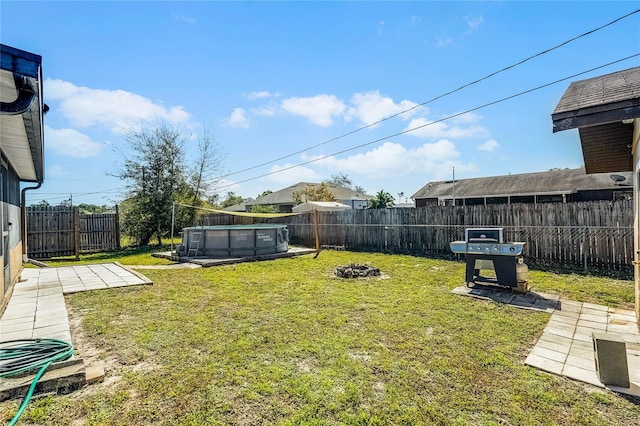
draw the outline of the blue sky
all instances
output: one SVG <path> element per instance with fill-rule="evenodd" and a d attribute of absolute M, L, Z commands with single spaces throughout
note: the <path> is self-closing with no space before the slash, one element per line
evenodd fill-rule
<path fill-rule="evenodd" d="M 372 194 L 382 189 L 396 196 L 400 191 L 410 196 L 430 180 L 451 179 L 453 166 L 459 178 L 544 171 L 556 167 L 578 167 L 583 163 L 577 130 L 553 134 L 550 115 L 570 81 L 563 82 L 499 104 L 397 136 L 389 136 L 640 52 L 640 13 L 480 83 L 369 128 L 328 143 L 322 143 L 412 107 L 638 9 L 637 1 L 575 2 L 77 2 L 1 2 L 1 43 L 43 55 L 44 99 L 51 109 L 45 118 L 45 182 L 40 190 L 28 192 L 28 203 L 46 199 L 55 205 L 72 193 L 74 203 L 114 204 L 123 198 L 122 182 L 108 175 L 127 154 L 123 134 L 163 119 L 187 134 L 187 157 L 196 155 L 196 138 L 206 124 L 224 153 L 224 174 L 236 172 L 318 145 L 312 149 L 254 169 L 222 178 L 217 190 L 252 197 L 302 181 L 318 182 L 341 172 Z M 640 65 L 638 57 L 578 77 L 583 79 Z M 320 158 L 303 166 L 277 171 Z"/>

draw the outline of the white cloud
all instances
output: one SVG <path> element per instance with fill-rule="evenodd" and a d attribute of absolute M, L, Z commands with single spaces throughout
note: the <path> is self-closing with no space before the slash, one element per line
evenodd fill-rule
<path fill-rule="evenodd" d="M 67 170 L 68 169 L 66 169 L 59 165 L 52 165 L 47 167 L 46 174 L 49 177 L 61 177 L 69 174 Z"/>
<path fill-rule="evenodd" d="M 419 16 L 415 15 L 413 15 L 410 17 L 410 21 L 409 21 L 411 25 L 415 25 L 421 23 L 422 21 L 422 20 Z"/>
<path fill-rule="evenodd" d="M 384 27 L 385 22 L 383 21 L 379 21 L 377 27 L 377 34 L 380 35 L 382 34 Z"/>
<path fill-rule="evenodd" d="M 464 17 L 464 19 L 467 23 L 468 31 L 469 32 L 475 31 L 481 24 L 483 21 L 483 17 L 481 16 L 473 16 L 469 15 Z"/>
<path fill-rule="evenodd" d="M 249 128 L 249 123 L 247 113 L 243 108 L 235 108 L 228 119 L 225 120 L 225 124 L 230 127 L 245 128 Z"/>
<path fill-rule="evenodd" d="M 263 107 L 251 108 L 251 112 L 256 115 L 265 116 L 273 116 L 277 113 L 276 108 L 278 107 L 267 106 L 269 107 Z"/>
<path fill-rule="evenodd" d="M 478 150 L 490 152 L 494 151 L 500 147 L 500 145 L 496 140 L 490 139 L 476 147 Z"/>
<path fill-rule="evenodd" d="M 469 112 L 462 114 L 452 118 L 452 119 L 448 120 L 448 122 L 453 123 L 461 123 L 465 124 L 476 123 L 480 121 L 484 118 L 483 116 L 474 112 Z M 454 115 L 456 114 L 455 112 Z"/>
<path fill-rule="evenodd" d="M 371 91 L 363 93 L 357 93 L 352 96 L 351 102 L 354 106 L 349 108 L 346 115 L 346 119 L 349 120 L 354 117 L 358 118 L 363 124 L 368 125 L 377 122 L 384 118 L 401 112 L 416 106 L 417 104 L 407 100 L 403 100 L 399 103 L 394 103 L 393 99 L 389 97 L 384 97 L 377 91 Z M 402 115 L 403 118 L 408 118 L 417 112 L 418 108 Z"/>
<path fill-rule="evenodd" d="M 283 185 L 291 185 L 300 182 L 318 182 L 322 180 L 322 176 L 311 168 L 301 166 L 288 169 L 294 164 L 289 163 L 282 165 L 275 165 L 270 168 L 270 172 L 276 172 L 265 177 L 265 179 Z"/>
<path fill-rule="evenodd" d="M 441 48 L 446 46 L 452 43 L 453 41 L 453 39 L 449 37 L 450 38 L 441 38 L 436 40 L 435 45 L 436 47 Z"/>
<path fill-rule="evenodd" d="M 107 90 L 76 86 L 72 83 L 57 79 L 45 79 L 45 93 L 49 104 L 51 100 L 61 101 L 57 107 L 51 108 L 54 112 L 62 114 L 72 125 L 85 128 L 97 125 L 103 125 L 109 127 L 114 133 L 122 133 L 139 127 L 141 122 L 159 119 L 174 123 L 185 123 L 189 121 L 191 116 L 181 105 L 167 109 L 163 105 L 156 103 L 145 97 L 123 90 Z"/>
<path fill-rule="evenodd" d="M 438 122 L 431 121 L 424 118 L 417 118 L 411 120 L 405 130 L 407 130 L 419 127 L 421 128 L 406 134 L 413 136 L 436 139 L 445 138 L 460 138 L 481 137 L 485 137 L 488 135 L 488 131 L 483 127 L 479 125 L 473 125 L 466 127 L 462 127 L 455 125 L 450 125 L 444 121 Z"/>
<path fill-rule="evenodd" d="M 288 112 L 295 115 L 299 115 L 305 117 L 318 126 L 327 127 L 333 125 L 333 117 L 342 114 L 346 108 L 345 104 L 333 95 L 321 94 L 311 97 L 293 97 L 285 99 L 281 102 L 281 107 Z"/>
<path fill-rule="evenodd" d="M 45 136 L 45 147 L 59 153 L 67 156 L 84 158 L 97 156 L 106 144 L 92 141 L 90 137 L 76 130 L 67 128 L 63 129 L 55 129 L 45 126 L 44 134 Z"/>
<path fill-rule="evenodd" d="M 182 21 L 191 24 L 195 24 L 196 22 L 197 21 L 193 18 L 187 15 L 172 13 L 171 14 L 172 18 L 173 18 L 176 20 Z"/>
<path fill-rule="evenodd" d="M 473 171 L 476 167 L 472 164 L 461 164 L 458 159 L 460 155 L 453 143 L 445 139 L 432 143 L 426 143 L 419 147 L 407 149 L 399 143 L 387 142 L 382 145 L 364 153 L 355 154 L 345 158 L 328 157 L 312 163 L 345 174 L 361 175 L 371 179 L 399 177 L 413 173 L 426 174 L 440 176 L 450 173 L 452 165 L 461 171 Z M 308 156 L 307 161 L 314 158 Z"/>
<path fill-rule="evenodd" d="M 280 94 L 276 92 L 262 91 L 254 91 L 247 93 L 243 94 L 247 99 L 252 100 L 266 98 L 278 97 L 281 95 Z"/>

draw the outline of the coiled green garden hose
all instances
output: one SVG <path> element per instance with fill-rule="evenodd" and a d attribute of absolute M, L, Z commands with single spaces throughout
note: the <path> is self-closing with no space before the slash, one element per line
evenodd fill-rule
<path fill-rule="evenodd" d="M 55 339 L 41 338 L 43 339 L 25 339 L 0 342 L 0 378 L 5 378 L 25 373 L 32 370 L 39 369 L 18 411 L 8 426 L 14 426 L 22 414 L 33 394 L 37 383 L 50 365 L 54 362 L 67 360 L 73 356 L 74 348 L 70 343 Z"/>

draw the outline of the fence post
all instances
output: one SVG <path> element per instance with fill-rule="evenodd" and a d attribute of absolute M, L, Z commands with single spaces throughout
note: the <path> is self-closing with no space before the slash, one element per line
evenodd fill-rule
<path fill-rule="evenodd" d="M 320 243 L 319 232 L 318 215 L 318 211 L 314 207 L 313 211 L 313 215 L 314 227 L 315 235 L 316 257 L 319 255 L 320 251 Z"/>
<path fill-rule="evenodd" d="M 120 226 L 119 223 L 119 208 L 117 204 L 115 204 L 115 228 L 117 249 L 120 250 L 121 248 Z"/>
<path fill-rule="evenodd" d="M 76 260 L 79 260 L 80 248 L 80 235 L 79 212 L 79 207 L 72 207 L 72 213 L 74 229 L 74 249 Z"/>
<path fill-rule="evenodd" d="M 585 227 L 581 229 L 583 234 L 582 236 L 583 248 L 583 252 L 584 272 L 586 273 L 588 272 L 587 261 L 587 246 L 586 242 L 587 238 L 587 227 Z"/>

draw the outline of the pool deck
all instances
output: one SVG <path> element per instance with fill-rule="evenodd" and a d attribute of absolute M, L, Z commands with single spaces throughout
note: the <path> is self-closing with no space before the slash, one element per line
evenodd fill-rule
<path fill-rule="evenodd" d="M 249 262 L 287 258 L 316 253 L 318 250 L 301 247 L 290 247 L 287 252 L 253 256 L 241 257 L 218 258 L 202 257 L 180 257 L 176 259 L 180 262 L 191 263 L 204 267 L 208 267 Z M 176 260 L 175 255 L 172 257 L 171 252 L 161 252 L 152 254 L 155 257 L 172 260 Z"/>

